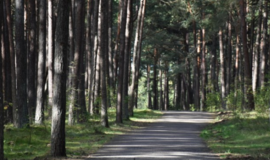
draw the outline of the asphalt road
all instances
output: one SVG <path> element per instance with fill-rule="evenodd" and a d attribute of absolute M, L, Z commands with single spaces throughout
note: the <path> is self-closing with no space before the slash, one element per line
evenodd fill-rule
<path fill-rule="evenodd" d="M 155 122 L 146 127 L 132 132 L 125 135 L 118 136 L 98 150 L 97 152 L 89 157 L 88 160 L 96 160 L 94 159 L 103 160 L 147 160 L 158 159 L 181 160 L 179 159 L 188 160 L 215 160 L 219 159 L 218 156 L 210 152 L 203 141 L 200 137 L 200 132 L 208 123 L 212 122 L 214 117 L 213 114 L 204 112 L 188 112 L 166 111 L 162 117 Z"/>

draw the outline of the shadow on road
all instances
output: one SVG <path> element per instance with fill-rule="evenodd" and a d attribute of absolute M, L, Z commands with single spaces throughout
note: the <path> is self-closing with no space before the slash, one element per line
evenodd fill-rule
<path fill-rule="evenodd" d="M 202 128 L 213 120 L 214 116 L 213 114 L 204 112 L 190 112 L 170 111 L 166 111 L 161 118 L 147 127 L 133 132 L 128 134 L 119 136 L 115 138 L 110 142 L 102 147 L 93 155 L 89 156 L 89 160 L 95 159 L 104 160 L 112 160 L 116 159 L 125 160 L 130 160 L 134 159 L 138 160 L 163 159 L 186 159 L 184 160 L 203 159 L 211 160 L 220 159 L 215 154 L 211 153 L 199 135 Z"/>

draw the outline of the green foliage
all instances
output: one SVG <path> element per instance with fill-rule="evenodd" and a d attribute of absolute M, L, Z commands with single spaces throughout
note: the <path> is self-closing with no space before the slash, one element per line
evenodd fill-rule
<path fill-rule="evenodd" d="M 207 141 L 208 145 L 214 152 L 219 154 L 223 157 L 231 156 L 236 157 L 242 157 L 249 156 L 255 159 L 270 159 L 270 154 L 269 150 L 270 146 L 270 126 L 267 114 L 261 114 L 254 112 L 248 112 L 242 114 L 238 113 L 227 115 L 226 114 L 219 118 L 224 118 L 225 115 L 230 117 L 213 125 L 209 126 L 201 132 L 201 137 Z"/>
<path fill-rule="evenodd" d="M 226 101 L 227 109 L 230 110 L 237 111 L 241 111 L 243 110 L 242 107 L 244 104 L 243 105 L 243 100 L 247 101 L 245 100 L 245 96 L 243 92 L 239 89 L 238 89 L 235 91 L 230 92 L 230 94 L 226 97 Z"/>
<path fill-rule="evenodd" d="M 147 87 L 147 79 L 145 77 L 141 77 L 139 81 L 138 94 L 138 108 L 146 108 L 144 109 L 148 108 L 148 93 L 146 85 Z"/>
<path fill-rule="evenodd" d="M 206 102 L 207 110 L 211 112 L 213 112 L 219 110 L 221 107 L 221 97 L 219 92 L 211 92 L 207 94 L 206 97 Z"/>
<path fill-rule="evenodd" d="M 263 113 L 266 112 L 270 105 L 269 106 L 270 100 L 270 87 L 268 86 L 269 87 L 265 87 L 259 90 L 255 95 L 255 103 L 256 101 L 255 105 L 256 103 L 255 107 L 256 111 Z"/>
<path fill-rule="evenodd" d="M 196 111 L 195 105 L 194 104 L 190 104 L 190 110 L 194 112 L 195 111 Z"/>

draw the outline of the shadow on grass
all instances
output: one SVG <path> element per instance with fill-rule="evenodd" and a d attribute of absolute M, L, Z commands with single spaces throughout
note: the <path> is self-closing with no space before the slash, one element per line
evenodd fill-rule
<path fill-rule="evenodd" d="M 270 125 L 269 120 L 267 116 L 258 116 L 243 116 L 241 117 L 237 116 L 226 120 L 219 123 L 214 124 L 206 128 L 201 134 L 201 135 L 207 142 L 210 148 L 215 152 L 220 154 L 222 158 L 235 159 L 270 159 Z"/>
<path fill-rule="evenodd" d="M 83 157 L 89 155 L 93 153 L 105 143 L 111 140 L 114 136 L 128 132 L 138 128 L 147 124 L 154 118 L 158 118 L 161 114 L 160 112 L 148 110 L 135 110 L 134 115 L 130 121 L 124 121 L 124 123 L 120 125 L 115 125 L 115 109 L 111 108 L 108 111 L 109 118 L 110 128 L 105 128 L 100 125 L 100 120 L 99 116 L 89 116 L 89 121 L 82 124 L 77 124 L 73 126 L 66 126 L 66 144 L 67 156 L 71 158 Z M 19 129 L 15 129 L 12 125 L 6 125 L 5 132 L 4 148 L 5 158 L 12 159 L 48 159 L 50 152 L 50 122 L 46 121 L 44 126 L 32 126 L 28 128 Z"/>

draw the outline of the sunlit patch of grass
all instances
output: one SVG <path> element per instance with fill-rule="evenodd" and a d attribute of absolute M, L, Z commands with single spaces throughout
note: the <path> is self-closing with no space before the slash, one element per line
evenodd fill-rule
<path fill-rule="evenodd" d="M 134 112 L 134 116 L 130 118 L 132 121 L 139 122 L 152 122 L 156 119 L 160 117 L 163 114 L 159 111 L 155 111 L 148 109 L 137 109 L 135 113 Z"/>
<path fill-rule="evenodd" d="M 49 153 L 49 149 L 48 145 L 50 142 L 50 131 L 49 131 L 43 126 L 33 126 L 30 128 L 16 129 L 11 126 L 12 125 L 7 125 L 5 129 L 4 152 L 5 156 L 9 159 L 34 159 L 34 158 L 39 156 L 43 156 Z"/>
<path fill-rule="evenodd" d="M 270 128 L 269 117 L 265 114 L 258 114 L 255 112 L 249 112 L 242 114 L 236 114 L 219 123 L 213 124 L 207 127 L 200 135 L 205 139 L 209 147 L 216 153 L 220 153 L 221 157 L 225 158 L 229 156 L 232 157 L 244 157 L 248 156 L 254 159 L 270 159 Z"/>
<path fill-rule="evenodd" d="M 159 118 L 163 114 L 158 111 L 154 111 L 146 109 L 134 109 L 134 117 L 130 117 L 130 120 L 126 121 L 120 125 L 115 124 L 115 108 L 108 108 L 108 114 L 109 118 L 110 128 L 105 128 L 100 125 L 100 115 L 89 116 L 89 120 L 82 124 L 78 124 L 71 126 L 66 125 L 66 146 L 67 156 L 73 158 L 85 156 L 89 155 L 93 153 L 105 143 L 111 140 L 115 135 L 119 135 L 137 129 L 146 125 L 153 121 L 153 119 Z M 45 157 L 49 156 L 50 152 L 50 122 L 46 120 L 45 125 L 39 126 L 34 125 L 28 128 L 16 129 L 10 125 L 5 125 L 5 136 L 4 147 L 5 157 L 9 159 L 34 159 L 37 157 Z"/>

